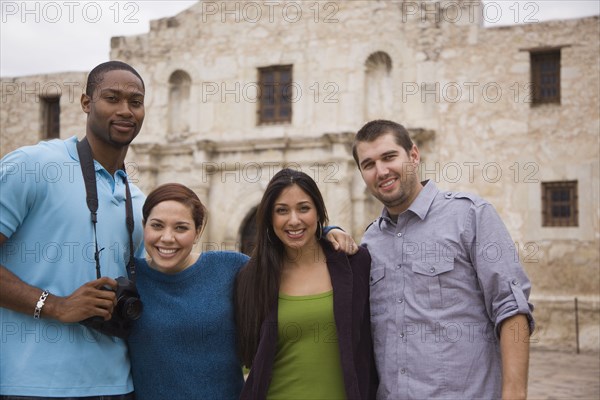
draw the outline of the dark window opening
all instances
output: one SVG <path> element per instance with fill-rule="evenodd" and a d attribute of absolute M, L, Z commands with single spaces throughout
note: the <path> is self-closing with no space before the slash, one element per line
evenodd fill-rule
<path fill-rule="evenodd" d="M 41 97 L 42 115 L 42 139 L 51 139 L 60 138 L 60 97 L 56 96 L 57 97 Z"/>

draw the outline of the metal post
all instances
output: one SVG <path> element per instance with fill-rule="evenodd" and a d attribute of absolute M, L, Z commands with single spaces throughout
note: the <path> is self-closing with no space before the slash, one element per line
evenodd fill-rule
<path fill-rule="evenodd" d="M 579 329 L 578 310 L 578 299 L 576 296 L 574 300 L 575 310 L 575 320 L 576 340 L 576 353 L 579 354 L 580 352 L 579 333 Z"/>

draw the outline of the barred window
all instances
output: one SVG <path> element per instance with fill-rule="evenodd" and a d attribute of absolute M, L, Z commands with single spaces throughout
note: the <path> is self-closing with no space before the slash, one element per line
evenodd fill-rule
<path fill-rule="evenodd" d="M 560 49 L 545 51 L 531 51 L 530 55 L 531 65 L 531 75 L 533 95 L 533 105 L 551 103 L 560 103 L 560 68 L 561 54 Z"/>
<path fill-rule="evenodd" d="M 558 182 L 542 182 L 542 225 L 548 227 L 578 226 L 578 204 L 577 181 L 562 181 Z"/>
<path fill-rule="evenodd" d="M 258 122 L 260 124 L 282 123 L 291 122 L 292 116 L 292 101 L 293 96 L 292 73 L 292 65 L 274 66 L 263 68 L 259 68 L 259 86 L 260 90 L 259 95 Z"/>

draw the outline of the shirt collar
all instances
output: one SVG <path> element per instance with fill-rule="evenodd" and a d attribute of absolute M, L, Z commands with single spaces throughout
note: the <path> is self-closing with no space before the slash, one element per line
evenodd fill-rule
<path fill-rule="evenodd" d="M 425 219 L 433 201 L 438 193 L 438 190 L 434 182 L 430 180 L 422 181 L 423 188 L 406 211 L 411 211 L 422 220 Z M 384 207 L 378 222 L 379 227 L 381 228 L 381 223 L 385 220 L 394 224 L 395 226 L 396 222 L 391 219 L 388 210 Z"/>
<path fill-rule="evenodd" d="M 78 156 L 76 145 L 77 147 L 78 140 L 76 136 L 73 136 L 63 141 L 66 147 L 68 153 L 71 158 L 76 161 L 79 161 L 79 154 Z"/>
<path fill-rule="evenodd" d="M 438 190 L 434 182 L 430 180 L 428 180 L 420 183 L 423 185 L 423 189 L 419 193 L 408 209 L 418 216 L 423 220 L 426 216 L 430 208 L 433 201 L 438 193 Z"/>
<path fill-rule="evenodd" d="M 72 136 L 64 141 L 65 145 L 70 156 L 74 160 L 79 162 L 79 155 L 77 151 L 77 146 L 78 140 L 76 136 Z M 108 176 L 109 174 L 108 172 L 98 161 L 94 160 L 94 166 L 96 171 L 104 170 Z M 116 171 L 115 175 L 123 179 L 127 179 L 128 177 L 127 173 L 122 169 Z"/>

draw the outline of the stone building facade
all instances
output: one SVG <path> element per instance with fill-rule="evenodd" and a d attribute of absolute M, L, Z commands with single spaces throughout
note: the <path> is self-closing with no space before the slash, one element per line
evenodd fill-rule
<path fill-rule="evenodd" d="M 111 57 L 134 65 L 146 81 L 146 119 L 141 133 L 132 146 L 128 164 L 130 174 L 146 192 L 161 183 L 179 181 L 193 188 L 211 211 L 202 248 L 240 250 L 253 229 L 253 212 L 270 177 L 284 165 L 303 170 L 316 179 L 326 200 L 331 221 L 346 228 L 357 239 L 382 208 L 367 192 L 350 153 L 353 135 L 366 121 L 377 118 L 390 118 L 407 126 L 422 153 L 421 176 L 448 190 L 475 192 L 490 201 L 500 213 L 515 241 L 515 250 L 533 282 L 532 299 L 536 306 L 537 331 L 532 340 L 535 346 L 599 351 L 600 347 L 599 114 L 599 17 L 490 28 L 483 27 L 484 6 L 473 1 L 345 1 L 213 2 L 203 1 L 171 18 L 152 21 L 149 34 L 112 38 Z M 60 136 L 83 135 L 84 117 L 78 105 L 86 74 L 67 73 L 2 79 L 1 154 L 42 139 L 44 98 L 60 91 Z M 261 123 L 261 70 L 275 66 L 291 66 L 291 119 L 285 122 Z M 549 52 L 559 56 L 559 101 L 539 102 L 532 90 L 535 55 Z M 547 226 L 545 205 L 549 200 L 548 187 L 559 182 L 576 182 L 569 210 L 577 206 L 572 226 Z"/>

